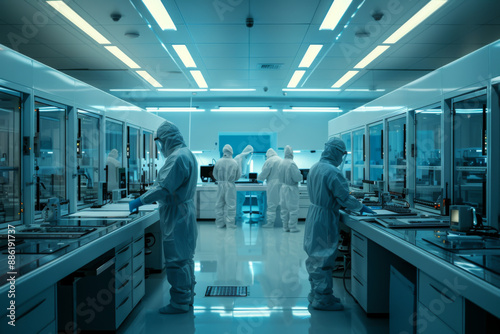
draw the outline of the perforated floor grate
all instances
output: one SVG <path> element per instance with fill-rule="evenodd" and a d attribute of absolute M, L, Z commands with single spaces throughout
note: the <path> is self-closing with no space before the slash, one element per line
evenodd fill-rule
<path fill-rule="evenodd" d="M 207 297 L 217 296 L 238 297 L 246 297 L 247 295 L 247 287 L 245 286 L 208 286 L 205 295 Z"/>

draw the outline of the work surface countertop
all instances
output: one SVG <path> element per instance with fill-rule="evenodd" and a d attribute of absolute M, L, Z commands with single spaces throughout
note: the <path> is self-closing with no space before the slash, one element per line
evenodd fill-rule
<path fill-rule="evenodd" d="M 266 191 L 267 187 L 267 183 L 253 183 L 250 182 L 246 183 L 236 183 L 236 190 L 239 191 Z M 197 191 L 213 191 L 217 189 L 217 184 L 215 183 L 202 183 L 197 185 Z M 299 184 L 299 191 L 307 191 L 307 185 L 305 184 Z"/>
<path fill-rule="evenodd" d="M 394 229 L 386 228 L 378 224 L 369 216 L 353 216 L 341 211 L 342 219 L 347 226 L 400 257 L 422 271 L 442 282 L 447 281 L 453 286 L 461 286 L 460 292 L 463 296 L 496 316 L 500 317 L 500 257 L 500 243 L 498 239 L 466 236 L 462 238 L 450 232 L 449 228 L 424 228 Z M 413 220 L 420 219 L 413 216 Z"/>
<path fill-rule="evenodd" d="M 109 215 L 106 213 L 111 212 L 119 213 L 128 212 L 128 203 L 106 205 L 99 209 L 86 209 L 76 213 L 76 217 L 71 215 L 63 216 L 60 221 L 50 224 L 31 224 L 28 228 L 45 228 L 43 229 L 66 227 L 70 229 L 76 227 L 92 228 L 91 232 L 79 238 L 69 239 L 46 239 L 42 237 L 34 239 L 26 239 L 16 238 L 16 249 L 14 270 L 10 270 L 6 243 L 6 239 L 1 239 L 2 250 L 0 254 L 0 277 L 1 281 L 0 292 L 1 298 L 6 297 L 9 286 L 6 279 L 9 272 L 16 272 L 16 299 L 34 295 L 58 281 L 104 253 L 142 234 L 145 229 L 159 220 L 158 211 L 151 207 L 144 211 L 126 217 Z M 84 216 L 88 213 L 105 212 L 104 215 L 95 215 L 91 218 L 87 217 L 78 217 L 79 212 Z M 26 226 L 16 226 L 15 230 L 19 231 L 19 237 Z M 6 230 L 1 230 L 0 234 L 6 234 Z"/>

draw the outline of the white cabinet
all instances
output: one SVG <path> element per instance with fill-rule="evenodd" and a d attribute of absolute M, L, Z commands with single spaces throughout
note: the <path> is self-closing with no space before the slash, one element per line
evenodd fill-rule
<path fill-rule="evenodd" d="M 310 205 L 310 201 L 308 192 L 306 186 L 299 186 L 299 219 L 304 219 L 307 217 L 307 213 Z"/>
<path fill-rule="evenodd" d="M 145 293 L 145 261 L 144 254 L 145 256 L 144 246 L 144 235 L 142 235 L 133 241 L 132 253 L 133 254 L 132 261 L 132 307 L 135 307 L 138 303 L 143 297 Z"/>
<path fill-rule="evenodd" d="M 217 186 L 205 187 L 202 186 L 197 189 L 196 196 L 195 207 L 196 205 L 197 216 L 196 214 L 197 219 L 215 219 L 215 207 L 217 190 Z"/>

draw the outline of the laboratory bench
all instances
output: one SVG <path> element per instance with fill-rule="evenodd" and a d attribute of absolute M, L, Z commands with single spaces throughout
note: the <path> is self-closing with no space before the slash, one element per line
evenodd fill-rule
<path fill-rule="evenodd" d="M 376 222 L 372 216 L 357 216 L 341 211 L 341 220 L 351 231 L 351 291 L 353 296 L 368 315 L 390 314 L 391 332 L 405 331 L 409 332 L 450 333 L 485 332 L 492 323 L 497 327 L 500 323 L 500 240 L 496 238 L 459 235 L 450 232 L 449 228 L 420 228 L 416 227 L 404 228 L 388 228 Z M 427 219 L 417 217 L 406 218 L 415 221 Z"/>
<path fill-rule="evenodd" d="M 159 221 L 158 210 L 150 211 L 141 211 L 136 214 L 128 215 L 128 204 L 123 203 L 101 208 L 100 210 L 86 209 L 48 224 L 19 225 L 15 227 L 15 269 L 9 269 L 9 265 L 6 241 L 7 230 L 0 230 L 0 275 L 3 284 L 0 286 L 1 314 L 0 332 L 6 333 L 13 329 L 8 323 L 8 305 L 15 301 L 15 330 L 20 333 L 54 333 L 58 330 L 73 332 L 73 321 L 77 322 L 80 330 L 116 330 L 145 294 L 145 232 Z M 88 302 L 89 297 L 94 300 L 101 301 L 100 306 Z M 15 281 L 7 280 L 13 276 Z"/>

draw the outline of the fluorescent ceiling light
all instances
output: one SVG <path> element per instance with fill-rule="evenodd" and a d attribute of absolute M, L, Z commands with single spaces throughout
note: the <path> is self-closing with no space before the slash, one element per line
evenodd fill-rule
<path fill-rule="evenodd" d="M 235 89 L 216 88 L 215 88 L 209 90 L 212 91 L 216 91 L 231 92 L 235 92 L 252 91 L 256 91 L 256 89 L 249 88 Z"/>
<path fill-rule="evenodd" d="M 197 67 L 189 51 L 185 45 L 172 45 L 174 49 L 182 61 L 185 67 L 189 68 L 192 67 L 196 68 Z"/>
<path fill-rule="evenodd" d="M 289 88 L 295 88 L 305 73 L 305 71 L 303 70 L 296 70 L 293 75 L 290 81 L 287 86 Z"/>
<path fill-rule="evenodd" d="M 394 44 L 426 19 L 443 5 L 445 4 L 447 0 L 432 0 L 421 9 L 405 23 L 388 38 L 382 43 L 386 44 Z"/>
<path fill-rule="evenodd" d="M 154 87 L 162 87 L 162 85 L 151 76 L 147 71 L 141 70 L 140 71 L 136 71 L 137 73 L 138 74 L 151 84 Z"/>
<path fill-rule="evenodd" d="M 272 109 L 269 107 L 220 107 L 216 109 L 211 109 L 212 112 L 275 112 L 278 110 L 276 109 Z"/>
<path fill-rule="evenodd" d="M 283 109 L 283 112 L 341 112 L 344 110 L 342 110 L 338 107 L 291 107 L 291 109 Z"/>
<path fill-rule="evenodd" d="M 133 69 L 137 69 L 141 67 L 136 63 L 117 47 L 115 46 L 105 46 L 106 49 L 125 64 L 129 67 Z"/>
<path fill-rule="evenodd" d="M 204 152 L 202 151 L 190 151 L 194 154 L 201 154 Z M 200 271 L 199 269 L 198 271 Z"/>
<path fill-rule="evenodd" d="M 207 91 L 207 89 L 203 89 L 197 88 L 199 89 L 194 88 L 182 89 L 175 89 L 165 88 L 161 88 L 156 90 L 166 92 L 198 92 Z"/>
<path fill-rule="evenodd" d="M 141 111 L 142 109 L 136 106 L 116 106 L 118 107 L 113 107 L 107 108 L 107 110 L 116 111 Z"/>
<path fill-rule="evenodd" d="M 339 92 L 342 90 L 340 89 L 315 89 L 297 88 L 283 88 L 282 91 L 301 92 Z"/>
<path fill-rule="evenodd" d="M 145 109 L 149 112 L 203 112 L 206 110 L 204 109 L 200 109 L 196 107 L 148 107 Z"/>
<path fill-rule="evenodd" d="M 47 1 L 47 3 L 60 13 L 98 43 L 101 44 L 110 44 L 110 41 L 108 40 L 86 21 L 73 10 L 63 1 Z"/>
<path fill-rule="evenodd" d="M 360 107 L 355 109 L 355 111 L 371 111 L 390 110 L 398 110 L 404 108 L 403 106 L 390 106 L 386 107 L 382 106 L 362 106 Z"/>
<path fill-rule="evenodd" d="M 352 1 L 353 0 L 334 0 L 320 27 L 319 30 L 334 30 L 343 16 L 347 10 Z"/>
<path fill-rule="evenodd" d="M 150 91 L 150 89 L 109 89 L 110 91 L 119 92 L 135 92 L 146 91 Z"/>
<path fill-rule="evenodd" d="M 383 92 L 386 90 L 384 89 L 346 89 L 343 91 L 354 92 Z"/>
<path fill-rule="evenodd" d="M 309 46 L 306 52 L 299 65 L 299 68 L 304 67 L 308 68 L 312 63 L 316 57 L 323 46 L 324 45 L 316 45 L 314 44 Z"/>
<path fill-rule="evenodd" d="M 293 153 L 301 153 L 301 150 L 293 150 Z"/>
<path fill-rule="evenodd" d="M 341 78 L 333 85 L 332 84 L 332 88 L 338 88 L 345 84 L 348 81 L 358 73 L 360 71 L 349 71 Z"/>
<path fill-rule="evenodd" d="M 160 0 L 143 0 L 143 2 L 147 8 L 162 30 L 177 30 L 175 25 L 167 11 Z"/>
<path fill-rule="evenodd" d="M 391 46 L 385 45 L 379 45 L 366 56 L 357 64 L 353 67 L 356 69 L 362 69 L 364 68 L 375 59 L 388 49 Z"/>
<path fill-rule="evenodd" d="M 208 86 L 200 70 L 191 70 L 190 72 L 197 84 L 200 88 L 208 88 Z"/>

